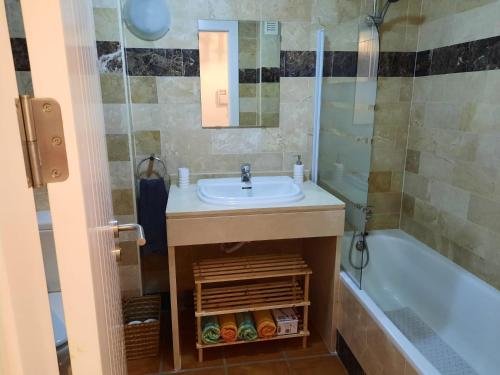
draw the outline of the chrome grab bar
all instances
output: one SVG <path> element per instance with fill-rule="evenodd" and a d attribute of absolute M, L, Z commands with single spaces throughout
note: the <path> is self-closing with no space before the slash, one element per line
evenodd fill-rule
<path fill-rule="evenodd" d="M 112 220 L 111 224 L 115 238 L 118 238 L 120 232 L 127 231 L 135 231 L 137 235 L 137 243 L 139 246 L 143 246 L 147 243 L 146 242 L 145 236 L 143 228 L 140 224 L 133 223 L 125 224 L 118 224 L 118 220 Z"/>

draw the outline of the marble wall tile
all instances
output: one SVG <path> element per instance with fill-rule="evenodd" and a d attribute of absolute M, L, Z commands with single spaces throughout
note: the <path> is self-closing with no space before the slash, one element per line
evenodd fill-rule
<path fill-rule="evenodd" d="M 129 130 L 129 126 L 127 106 L 126 104 L 104 104 L 103 107 L 105 127 L 106 134 L 128 134 Z"/>
<path fill-rule="evenodd" d="M 140 287 L 139 283 L 140 279 L 140 270 L 138 265 L 128 265 L 126 266 L 120 266 L 119 270 L 120 288 L 122 292 L 122 297 L 134 297 L 140 295 Z"/>
<path fill-rule="evenodd" d="M 133 193 L 132 189 L 112 189 L 112 195 L 113 211 L 115 215 L 134 215 L 134 207 L 135 203 L 133 197 Z"/>
<path fill-rule="evenodd" d="M 430 181 L 430 201 L 433 206 L 445 211 L 450 212 L 459 217 L 466 218 L 470 199 L 470 193 L 466 191 L 445 183 L 437 181 Z"/>
<path fill-rule="evenodd" d="M 100 73 L 111 73 L 122 72 L 123 66 L 121 47 L 120 42 L 97 41 L 97 49 L 98 61 L 99 69 Z"/>
<path fill-rule="evenodd" d="M 386 172 L 371 172 L 369 179 L 369 192 L 373 193 L 378 192 L 378 193 L 389 192 L 391 191 L 392 172 L 384 171 Z"/>
<path fill-rule="evenodd" d="M 414 173 L 418 174 L 419 172 L 420 158 L 420 153 L 421 152 L 409 149 L 407 150 L 406 161 L 406 165 L 405 170 Z"/>
<path fill-rule="evenodd" d="M 405 175 L 404 193 L 422 200 L 427 201 L 430 199 L 429 184 L 429 180 L 423 176 L 409 172 L 408 171 Z"/>
<path fill-rule="evenodd" d="M 9 35 L 12 38 L 25 38 L 25 33 L 22 15 L 21 5 L 19 0 L 5 0 L 5 7 L 7 19 Z"/>
<path fill-rule="evenodd" d="M 199 51 L 196 49 L 181 49 L 182 53 L 183 75 L 185 77 L 199 77 L 200 75 Z"/>
<path fill-rule="evenodd" d="M 135 149 L 137 155 L 148 155 L 153 154 L 158 155 L 162 155 L 161 142 L 161 134 L 159 130 L 155 131 L 137 131 L 134 133 Z"/>
<path fill-rule="evenodd" d="M 156 82 L 156 77 L 144 77 L 134 76 L 128 78 L 129 80 L 131 101 L 133 103 L 158 103 L 157 89 Z"/>
<path fill-rule="evenodd" d="M 120 39 L 119 25 L 118 14 L 117 9 L 109 8 L 94 8 L 94 17 L 96 40 L 101 41 L 119 41 Z"/>
<path fill-rule="evenodd" d="M 111 189 L 125 189 L 131 186 L 134 182 L 133 169 L 132 163 L 129 161 L 109 161 L 109 167 L 111 182 Z"/>
<path fill-rule="evenodd" d="M 127 69 L 127 73 L 132 76 L 183 76 L 183 55 L 181 49 L 170 49 L 136 48 L 126 48 Z"/>
<path fill-rule="evenodd" d="M 30 71 L 30 67 L 29 58 L 26 40 L 25 38 L 11 38 L 10 40 L 12 52 L 12 55 L 14 59 L 14 66 L 16 71 Z"/>
<path fill-rule="evenodd" d="M 117 8 L 117 7 L 119 4 L 119 0 L 92 0 L 93 7 L 96 8 Z"/>
<path fill-rule="evenodd" d="M 105 73 L 100 75 L 100 79 L 101 91 L 102 99 L 104 104 L 125 104 L 125 93 L 124 82 L 122 74 L 116 73 Z"/>
<path fill-rule="evenodd" d="M 29 95 L 33 96 L 34 94 L 32 82 L 31 73 L 30 71 L 16 71 L 16 78 L 18 89 L 20 95 Z"/>
<path fill-rule="evenodd" d="M 480 197 L 481 196 L 471 195 L 470 202 L 467 217 L 472 222 L 489 229 L 495 232 L 500 232 L 500 202 L 491 200 Z"/>
<path fill-rule="evenodd" d="M 129 146 L 129 139 L 127 134 L 106 134 L 106 139 L 108 155 L 108 161 L 130 161 Z"/>
<path fill-rule="evenodd" d="M 156 77 L 156 81 L 158 100 L 158 104 L 169 103 L 200 103 L 200 81 L 198 77 L 186 77 L 182 78 L 172 77 Z M 241 90 L 241 84 L 240 87 L 240 96 L 247 96 Z M 253 87 L 254 95 L 255 97 L 255 87 Z"/>
<path fill-rule="evenodd" d="M 311 51 L 282 51 L 282 56 L 284 56 L 282 60 L 282 72 L 285 72 L 281 76 L 288 77 L 315 77 L 315 69 L 316 59 L 315 52 Z"/>
<path fill-rule="evenodd" d="M 118 264 L 120 267 L 123 266 L 135 265 L 139 264 L 138 257 L 138 250 L 137 245 L 135 241 L 126 241 L 120 242 L 121 254 L 121 258 Z"/>

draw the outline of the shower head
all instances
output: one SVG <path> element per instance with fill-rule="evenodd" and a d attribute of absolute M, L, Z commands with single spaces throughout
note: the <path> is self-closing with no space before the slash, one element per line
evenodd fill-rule
<path fill-rule="evenodd" d="M 378 26 L 382 24 L 389 9 L 390 5 L 399 1 L 400 0 L 387 0 L 382 9 L 377 15 L 376 11 L 374 15 L 369 15 L 367 18 L 367 23 L 371 26 L 373 25 Z"/>

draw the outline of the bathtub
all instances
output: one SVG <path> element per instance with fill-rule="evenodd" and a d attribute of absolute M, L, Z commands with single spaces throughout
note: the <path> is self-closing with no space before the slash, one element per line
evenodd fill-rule
<path fill-rule="evenodd" d="M 450 374 L 468 374 L 491 375 L 500 373 L 500 292 L 401 230 L 372 231 L 367 238 L 370 255 L 370 261 L 362 274 L 361 290 L 344 270 L 341 274 L 341 279 L 346 288 L 350 291 L 404 357 L 418 373 L 426 375 Z"/>

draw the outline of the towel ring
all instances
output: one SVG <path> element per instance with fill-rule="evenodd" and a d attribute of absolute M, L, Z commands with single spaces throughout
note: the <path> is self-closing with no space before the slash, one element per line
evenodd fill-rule
<path fill-rule="evenodd" d="M 141 160 L 137 166 L 137 168 L 136 173 L 138 178 L 142 175 L 141 169 L 142 165 L 146 162 L 148 162 L 148 166 L 146 172 L 146 176 L 149 178 L 152 174 L 156 174 L 158 177 L 165 178 L 165 177 L 167 173 L 167 169 L 165 163 L 159 158 L 154 155 L 156 154 L 151 154 L 150 156 Z M 154 164 L 156 160 L 162 167 L 163 171 L 163 173 L 161 174 L 154 170 Z"/>

